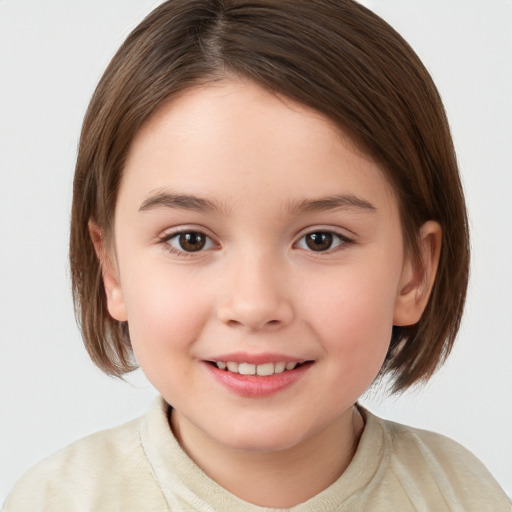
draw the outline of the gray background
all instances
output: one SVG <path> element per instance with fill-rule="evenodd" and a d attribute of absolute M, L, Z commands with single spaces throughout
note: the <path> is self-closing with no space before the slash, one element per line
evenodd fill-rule
<path fill-rule="evenodd" d="M 81 121 L 92 91 L 109 60 L 128 33 L 159 1 L 145 0 L 0 0 L 0 453 L 0 504 L 13 484 L 29 466 L 67 443 L 98 430 L 116 425 L 143 413 L 156 392 L 138 372 L 125 383 L 107 378 L 89 362 L 75 325 L 69 289 L 67 245 L 72 176 Z M 382 390 L 374 390 L 364 401 L 372 410 L 388 418 L 444 433 L 465 445 L 482 459 L 509 494 L 512 490 L 512 369 L 512 225 L 512 127 L 512 2 L 508 0 L 368 0 L 363 2 L 389 21 L 410 42 L 430 70 L 442 94 L 452 126 L 471 217 L 473 253 L 472 279 L 466 313 L 457 346 L 448 362 L 426 388 L 389 399 Z"/>

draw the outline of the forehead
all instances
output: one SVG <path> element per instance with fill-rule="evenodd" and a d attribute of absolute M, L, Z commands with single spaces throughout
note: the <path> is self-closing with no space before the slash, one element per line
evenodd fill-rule
<path fill-rule="evenodd" d="M 315 111 L 246 80 L 231 79 L 189 89 L 174 97 L 156 112 L 137 134 L 130 148 L 121 185 L 120 197 L 127 194 L 140 203 L 149 194 L 170 188 L 181 193 L 215 197 L 234 208 L 243 206 L 248 197 L 259 196 L 267 202 L 291 202 L 310 197 L 348 193 L 370 195 L 379 203 L 394 201 L 394 195 L 377 164 L 358 150 L 348 137 L 329 119 Z"/>

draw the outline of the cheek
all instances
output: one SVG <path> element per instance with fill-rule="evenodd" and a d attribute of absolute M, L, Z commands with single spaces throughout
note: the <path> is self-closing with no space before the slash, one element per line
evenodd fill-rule
<path fill-rule="evenodd" d="M 384 272 L 368 272 L 368 266 L 365 272 L 353 272 L 325 282 L 326 293 L 311 294 L 308 303 L 310 321 L 317 332 L 332 363 L 332 374 L 353 375 L 353 378 L 344 380 L 352 383 L 356 386 L 370 384 L 380 369 L 388 349 L 392 331 L 394 304 L 396 296 L 396 280 Z"/>
<path fill-rule="evenodd" d="M 175 360 L 190 347 L 198 337 L 209 317 L 211 300 L 208 293 L 185 272 L 187 279 L 179 272 L 159 271 L 155 264 L 150 272 L 140 273 L 123 286 L 128 317 L 130 337 L 135 355 L 140 365 L 145 372 L 152 366 L 157 366 L 162 362 Z"/>

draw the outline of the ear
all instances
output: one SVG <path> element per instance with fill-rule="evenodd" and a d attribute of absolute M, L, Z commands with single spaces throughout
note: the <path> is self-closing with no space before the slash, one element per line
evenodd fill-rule
<path fill-rule="evenodd" d="M 406 326 L 415 324 L 419 321 L 427 304 L 434 282 L 438 266 L 442 241 L 442 229 L 437 221 L 427 221 L 420 229 L 420 242 L 419 247 L 421 260 L 419 264 L 408 257 L 404 265 L 400 282 L 399 290 L 395 306 L 393 322 L 395 326 Z"/>
<path fill-rule="evenodd" d="M 115 320 L 122 321 L 127 321 L 127 316 L 123 293 L 120 281 L 118 269 L 114 259 L 110 253 L 105 240 L 103 230 L 92 221 L 89 221 L 88 226 L 90 235 L 98 258 L 100 263 L 102 273 L 102 277 L 106 295 L 108 311 Z"/>

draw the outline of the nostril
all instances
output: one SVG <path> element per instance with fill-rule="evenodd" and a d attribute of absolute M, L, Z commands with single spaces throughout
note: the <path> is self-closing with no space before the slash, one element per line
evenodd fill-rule
<path fill-rule="evenodd" d="M 260 323 L 255 321 L 249 321 L 247 320 L 244 322 L 232 319 L 227 322 L 229 326 L 234 327 L 245 326 L 251 329 L 258 329 L 256 330 L 262 329 L 266 327 L 278 327 L 282 323 L 278 320 L 273 320 L 265 321 Z"/>
<path fill-rule="evenodd" d="M 217 312 L 217 316 L 224 324 L 234 328 L 244 327 L 251 330 L 271 329 L 275 330 L 289 323 L 293 318 L 293 311 L 291 305 L 287 301 L 281 300 L 275 303 L 271 303 L 262 299 L 240 300 L 233 299 L 219 305 Z"/>

